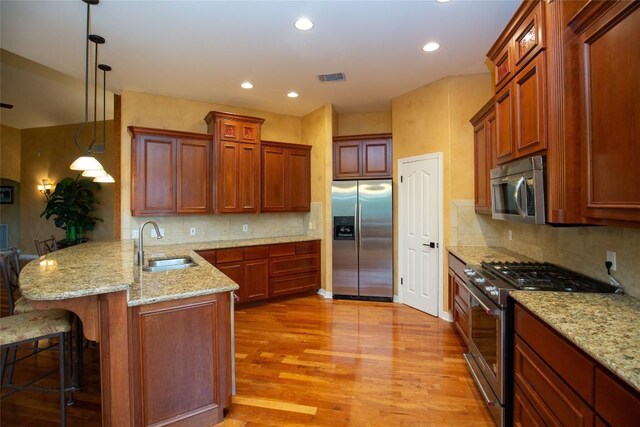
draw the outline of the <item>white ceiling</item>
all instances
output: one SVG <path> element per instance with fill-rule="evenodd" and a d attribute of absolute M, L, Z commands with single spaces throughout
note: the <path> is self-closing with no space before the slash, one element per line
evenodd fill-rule
<path fill-rule="evenodd" d="M 392 98 L 445 76 L 487 72 L 486 53 L 521 1 L 454 0 L 443 5 L 432 0 L 414 1 L 126 1 L 102 0 L 98 6 L 92 6 L 92 33 L 102 35 L 108 41 L 99 48 L 99 60 L 114 67 L 108 75 L 108 88 L 116 93 L 126 90 L 152 93 L 302 116 L 327 103 L 332 103 L 339 113 L 381 111 L 389 110 Z M 83 80 L 86 4 L 79 0 L 49 1 L 13 1 L 1 0 L 1 48 Z M 304 15 L 315 21 L 315 29 L 301 33 L 293 27 L 294 19 Z M 316 74 L 345 72 L 346 82 L 320 83 Z M 442 47 L 432 54 L 421 51 L 425 42 L 437 40 Z M 256 86 L 251 90 L 240 89 L 240 82 L 250 80 Z M 290 99 L 285 96 L 291 89 L 300 92 L 300 98 Z M 2 102 L 11 102 L 2 87 Z"/>

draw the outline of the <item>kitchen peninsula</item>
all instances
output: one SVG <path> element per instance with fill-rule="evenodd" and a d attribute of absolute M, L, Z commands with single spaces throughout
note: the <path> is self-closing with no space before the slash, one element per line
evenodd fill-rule
<path fill-rule="evenodd" d="M 84 244 L 50 253 L 28 264 L 21 273 L 21 292 L 38 308 L 65 308 L 77 314 L 83 322 L 85 338 L 99 342 L 101 375 L 102 424 L 123 426 L 160 424 L 191 425 L 211 425 L 222 420 L 224 408 L 231 404 L 232 360 L 232 309 L 231 292 L 238 289 L 238 285 L 193 251 L 203 244 L 147 247 L 147 258 L 189 256 L 198 264 L 190 268 L 160 272 L 148 272 L 134 265 L 134 245 L 132 240 Z"/>

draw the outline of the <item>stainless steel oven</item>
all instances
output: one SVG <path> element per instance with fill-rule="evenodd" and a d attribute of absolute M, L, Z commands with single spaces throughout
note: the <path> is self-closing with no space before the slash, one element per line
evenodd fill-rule
<path fill-rule="evenodd" d="M 543 157 L 538 156 L 517 160 L 499 166 L 491 170 L 492 218 L 496 219 L 539 224 L 545 224 L 544 167 Z"/>
<path fill-rule="evenodd" d="M 474 285 L 470 283 L 462 283 L 470 294 L 469 343 L 469 352 L 463 355 L 487 406 L 499 427 L 508 425 L 507 407 L 508 391 L 506 387 L 508 383 L 505 379 L 508 374 L 505 357 L 506 351 L 509 347 L 506 339 L 510 334 L 506 333 L 508 326 L 506 310 L 496 304 Z M 485 282 L 485 278 L 476 278 Z"/>

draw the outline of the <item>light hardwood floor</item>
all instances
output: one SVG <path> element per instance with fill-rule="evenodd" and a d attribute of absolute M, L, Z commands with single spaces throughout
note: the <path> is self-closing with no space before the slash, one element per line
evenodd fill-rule
<path fill-rule="evenodd" d="M 451 324 L 400 304 L 330 300 L 315 295 L 236 310 L 236 352 L 237 392 L 221 426 L 494 426 L 493 422 L 469 374 L 461 354 L 463 350 L 462 342 Z M 56 394 L 17 393 L 2 403 L 1 426 L 58 426 Z M 77 404 L 68 410 L 70 426 L 99 426 L 99 380 L 97 360 L 94 353 L 89 350 L 85 390 L 76 394 Z M 31 370 L 35 371 L 51 363 L 41 355 Z"/>

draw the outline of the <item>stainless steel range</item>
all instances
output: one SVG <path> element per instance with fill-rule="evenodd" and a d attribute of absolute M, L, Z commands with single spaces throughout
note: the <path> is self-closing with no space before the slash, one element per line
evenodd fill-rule
<path fill-rule="evenodd" d="M 465 287 L 470 294 L 470 317 L 469 352 L 463 355 L 492 415 L 499 426 L 510 426 L 512 422 L 512 350 L 513 322 L 508 295 L 511 290 L 578 292 L 621 293 L 621 288 L 585 276 L 548 263 L 518 263 L 484 262 L 479 266 L 468 266 L 464 271 L 467 276 Z"/>

